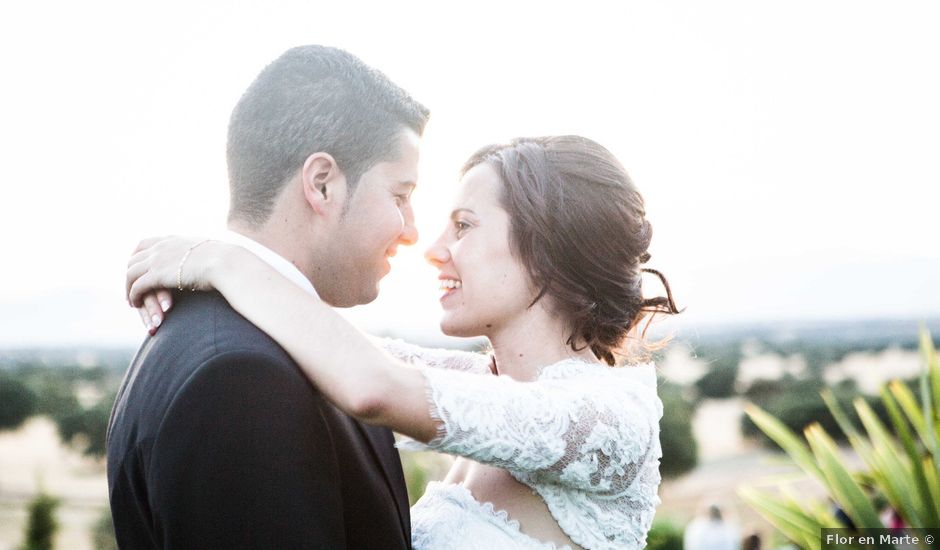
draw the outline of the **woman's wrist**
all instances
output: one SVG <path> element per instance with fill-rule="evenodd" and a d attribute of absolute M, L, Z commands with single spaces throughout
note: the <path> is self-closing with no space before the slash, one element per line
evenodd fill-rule
<path fill-rule="evenodd" d="M 203 280 L 207 285 L 213 288 L 218 288 L 218 285 L 226 272 L 231 272 L 232 266 L 236 264 L 233 258 L 241 248 L 236 245 L 216 240 L 210 240 L 194 251 L 194 254 L 198 252 L 202 256 L 199 261 L 202 268 L 201 272 L 196 274 L 197 278 Z"/>
<path fill-rule="evenodd" d="M 259 267 L 262 273 L 267 265 L 252 252 L 238 245 L 220 241 L 214 241 L 211 253 L 211 259 L 207 266 L 206 276 L 209 283 L 213 288 L 224 292 L 226 286 L 237 285 L 239 277 L 243 280 L 252 280 Z"/>

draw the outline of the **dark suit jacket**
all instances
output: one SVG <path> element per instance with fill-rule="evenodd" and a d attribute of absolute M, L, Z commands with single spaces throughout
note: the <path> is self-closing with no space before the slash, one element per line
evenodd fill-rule
<path fill-rule="evenodd" d="M 174 308 L 155 337 L 146 339 L 129 368 L 112 411 L 108 439 L 108 474 L 110 501 L 118 543 L 122 549 L 223 549 L 260 548 L 285 549 L 410 549 L 410 521 L 406 489 L 399 459 L 390 431 L 359 423 L 324 400 L 282 348 L 233 310 L 217 292 L 176 295 Z"/>

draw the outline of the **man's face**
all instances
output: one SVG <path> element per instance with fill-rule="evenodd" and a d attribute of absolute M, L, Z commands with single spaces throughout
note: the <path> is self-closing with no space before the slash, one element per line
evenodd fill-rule
<path fill-rule="evenodd" d="M 395 255 L 398 245 L 413 245 L 418 239 L 410 198 L 416 184 L 420 137 L 409 128 L 398 135 L 398 155 L 395 159 L 378 163 L 362 175 L 352 196 L 346 199 L 345 211 L 333 229 L 326 257 L 331 265 L 322 267 L 321 275 L 328 273 L 330 290 L 329 302 L 336 307 L 348 307 L 372 302 L 378 296 L 378 283 L 390 270 L 389 258 Z"/>

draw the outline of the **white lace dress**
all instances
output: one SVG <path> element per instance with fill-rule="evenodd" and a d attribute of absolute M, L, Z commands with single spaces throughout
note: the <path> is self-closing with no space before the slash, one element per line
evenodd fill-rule
<path fill-rule="evenodd" d="M 393 355 L 421 367 L 426 379 L 431 416 L 441 421 L 437 437 L 426 445 L 411 440 L 398 445 L 404 449 L 441 451 L 505 469 L 543 498 L 557 523 L 573 542 L 589 550 L 643 548 L 659 500 L 659 423 L 663 407 L 657 395 L 655 370 L 651 364 L 613 368 L 572 358 L 543 368 L 534 382 L 521 382 L 490 375 L 488 357 L 478 354 L 419 348 L 396 340 L 384 340 L 383 347 Z M 533 538 L 521 532 L 517 523 L 488 503 L 479 503 L 464 486 L 433 482 L 412 509 L 412 537 L 415 550 L 452 550 L 490 548 L 548 549 L 556 546 Z"/>

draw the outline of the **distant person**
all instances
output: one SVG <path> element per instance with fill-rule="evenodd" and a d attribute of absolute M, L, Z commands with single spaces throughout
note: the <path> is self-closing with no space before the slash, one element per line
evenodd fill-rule
<path fill-rule="evenodd" d="M 880 518 L 884 526 L 891 531 L 892 534 L 900 536 L 904 532 L 906 525 L 899 512 L 891 506 L 887 506 L 880 514 Z"/>
<path fill-rule="evenodd" d="M 753 533 L 745 538 L 742 545 L 742 550 L 761 550 L 761 536 L 757 533 Z"/>
<path fill-rule="evenodd" d="M 425 258 L 439 270 L 443 332 L 453 336 L 488 336 L 494 355 L 426 350 L 400 342 L 382 342 L 384 352 L 313 293 L 304 291 L 247 249 L 223 242 L 173 238 L 144 240 L 128 267 L 129 300 L 136 305 L 154 289 L 173 287 L 221 292 L 180 295 L 183 312 L 171 312 L 157 334 L 197 328 L 178 324 L 192 299 L 224 301 L 281 345 L 321 393 L 345 413 L 366 424 L 391 429 L 417 440 L 408 447 L 435 450 L 459 456 L 443 483 L 431 483 L 411 512 L 413 545 L 418 550 L 585 548 L 590 550 L 643 548 L 658 504 L 661 402 L 656 394 L 656 371 L 647 361 L 642 324 L 651 314 L 677 312 L 667 286 L 667 297 L 645 298 L 641 279 L 652 234 L 641 196 L 616 158 L 598 143 L 576 135 L 518 139 L 478 150 L 463 167 L 459 194 L 442 234 L 428 249 Z M 197 405 L 176 420 L 184 425 L 205 423 Z M 232 397 L 239 409 L 254 408 L 252 389 Z M 297 448 L 288 457 L 303 465 L 311 448 Z M 312 273 L 328 268 L 326 257 L 311 262 Z"/>
<path fill-rule="evenodd" d="M 709 506 L 705 517 L 700 516 L 693 519 L 685 529 L 683 540 L 683 550 L 739 550 L 741 546 L 740 530 L 734 525 L 724 520 L 721 508 L 714 504 Z"/>

